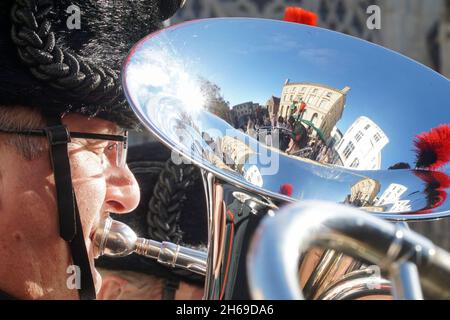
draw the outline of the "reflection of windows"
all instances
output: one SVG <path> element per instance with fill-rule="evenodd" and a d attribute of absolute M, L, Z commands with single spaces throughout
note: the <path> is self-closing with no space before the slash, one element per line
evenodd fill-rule
<path fill-rule="evenodd" d="M 358 158 L 354 158 L 356 159 L 352 162 L 351 167 L 353 168 L 357 168 L 359 165 L 359 160 Z"/>
<path fill-rule="evenodd" d="M 311 123 L 312 122 L 314 126 L 318 126 L 317 125 L 316 121 L 317 123 L 318 114 L 316 113 L 314 113 L 311 119 Z"/>
<path fill-rule="evenodd" d="M 284 96 L 284 101 L 288 100 L 287 99 L 287 95 Z"/>
<path fill-rule="evenodd" d="M 317 94 L 318 93 L 318 89 L 314 89 L 313 92 L 313 94 Z"/>
<path fill-rule="evenodd" d="M 378 133 L 377 132 L 374 136 L 375 142 L 379 142 L 381 139 L 381 135 Z"/>
<path fill-rule="evenodd" d="M 359 130 L 355 137 L 356 141 L 358 142 L 362 139 L 363 135 L 364 134 L 360 131 Z"/>
<path fill-rule="evenodd" d="M 319 106 L 319 108 L 326 108 L 328 105 L 328 101 L 324 100 L 322 100 Z"/>
<path fill-rule="evenodd" d="M 301 92 L 305 92 L 306 88 L 307 87 L 302 87 L 301 90 Z"/>
<path fill-rule="evenodd" d="M 348 142 L 350 143 L 348 144 L 344 151 L 344 155 L 345 159 L 348 159 L 352 152 L 354 151 L 355 147 L 353 143 L 352 142 Z"/>
<path fill-rule="evenodd" d="M 294 100 L 293 99 L 293 95 L 290 96 L 290 101 Z"/>
<path fill-rule="evenodd" d="M 328 92 L 326 96 L 326 97 L 331 98 L 332 94 L 332 92 Z"/>
<path fill-rule="evenodd" d="M 364 129 L 367 130 L 370 128 L 370 124 L 367 124 Z"/>
<path fill-rule="evenodd" d="M 311 95 L 308 100 L 308 103 L 313 105 L 317 105 L 319 98 L 317 96 L 313 95 Z"/>

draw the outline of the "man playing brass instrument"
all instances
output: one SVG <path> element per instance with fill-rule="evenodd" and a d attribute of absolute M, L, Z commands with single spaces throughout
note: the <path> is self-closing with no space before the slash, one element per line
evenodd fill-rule
<path fill-rule="evenodd" d="M 133 43 L 161 26 L 161 22 L 171 16 L 181 6 L 182 0 L 118 1 L 109 0 L 103 1 L 3 0 L 0 4 L 0 66 L 0 218 L 0 299 L 94 299 L 101 286 L 101 279 L 94 266 L 94 255 L 91 237 L 99 220 L 111 212 L 120 214 L 132 211 L 139 204 L 139 190 L 136 180 L 126 164 L 127 137 L 124 129 L 137 127 L 137 121 L 125 102 L 120 83 L 120 65 Z"/>

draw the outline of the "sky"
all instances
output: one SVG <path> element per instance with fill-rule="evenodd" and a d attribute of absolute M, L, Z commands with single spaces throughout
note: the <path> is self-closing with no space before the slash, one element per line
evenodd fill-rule
<path fill-rule="evenodd" d="M 271 20 L 253 19 L 217 19 L 210 22 L 193 22 L 172 28 L 155 36 L 151 43 L 169 48 L 168 52 L 176 58 L 187 72 L 194 78 L 198 76 L 205 78 L 221 87 L 223 96 L 232 106 L 243 102 L 250 101 L 264 104 L 271 95 L 280 97 L 284 81 L 288 78 L 293 82 L 309 82 L 323 84 L 339 89 L 350 86 L 351 90 L 348 95 L 344 115 L 336 126 L 344 133 L 359 116 L 367 116 L 380 126 L 391 142 L 384 148 L 382 155 L 382 169 L 399 162 L 414 163 L 413 140 L 416 135 L 440 124 L 450 123 L 450 82 L 433 71 L 403 56 L 383 48 L 355 38 L 323 29 Z"/>

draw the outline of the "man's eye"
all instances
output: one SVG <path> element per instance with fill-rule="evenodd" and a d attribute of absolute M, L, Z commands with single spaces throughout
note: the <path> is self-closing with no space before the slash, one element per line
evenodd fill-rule
<path fill-rule="evenodd" d="M 117 159 L 118 149 L 118 144 L 119 143 L 115 142 L 113 143 L 108 144 L 108 146 L 104 149 L 104 153 L 107 158 L 111 161 L 115 161 L 116 157 Z"/>
<path fill-rule="evenodd" d="M 109 151 L 115 150 L 117 149 L 117 145 L 119 144 L 116 143 L 112 143 L 108 145 L 106 149 Z"/>

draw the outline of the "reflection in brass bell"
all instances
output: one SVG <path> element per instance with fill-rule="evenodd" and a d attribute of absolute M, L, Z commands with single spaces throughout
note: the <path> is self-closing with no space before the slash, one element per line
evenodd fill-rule
<path fill-rule="evenodd" d="M 416 166 L 415 140 L 418 135 L 437 127 L 450 119 L 450 101 L 448 80 L 425 67 L 381 47 L 341 34 L 318 28 L 269 20 L 232 18 L 202 20 L 176 26 L 147 38 L 138 43 L 124 66 L 124 84 L 128 99 L 143 123 L 166 144 L 203 168 L 226 180 L 280 201 L 309 200 L 325 200 L 357 206 L 382 217 L 394 220 L 415 219 L 431 219 L 450 214 L 450 200 L 434 201 L 433 192 L 449 193 L 448 187 L 443 184 L 428 186 L 429 173 L 410 169 Z M 293 193 L 288 195 L 281 191 L 284 185 L 289 185 Z M 449 176 L 448 164 L 439 171 Z"/>

